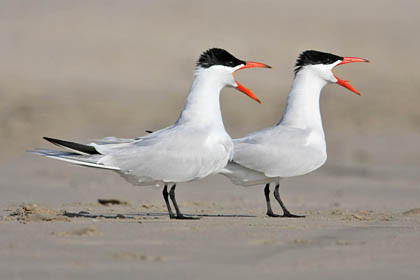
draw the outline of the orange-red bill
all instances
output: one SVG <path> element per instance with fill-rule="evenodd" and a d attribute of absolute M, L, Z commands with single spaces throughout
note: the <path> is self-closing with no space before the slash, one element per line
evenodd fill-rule
<path fill-rule="evenodd" d="M 248 68 L 256 68 L 254 67 L 261 68 L 272 68 L 271 66 L 261 63 L 258 62 L 246 61 L 246 64 L 242 67 L 237 70 L 240 70 Z"/>
<path fill-rule="evenodd" d="M 237 84 L 237 85 L 236 89 L 242 92 L 248 96 L 252 99 L 256 101 L 261 104 L 261 102 L 252 92 L 252 91 L 242 85 L 235 79 L 235 81 Z M 242 67 L 237 70 L 240 70 L 248 68 L 272 68 L 271 66 L 261 63 L 258 62 L 246 61 L 246 64 Z"/>
<path fill-rule="evenodd" d="M 359 92 L 348 83 L 349 81 L 342 80 L 336 76 L 335 76 L 337 80 L 337 84 L 341 85 L 342 86 L 359 95 L 361 95 L 361 93 Z"/>
<path fill-rule="evenodd" d="M 252 99 L 261 104 L 261 101 L 253 94 L 251 90 L 248 89 L 243 86 L 238 82 L 235 80 L 237 84 L 237 85 L 236 89 L 242 92 L 248 96 Z"/>
<path fill-rule="evenodd" d="M 361 95 L 358 91 L 349 84 L 349 81 L 345 80 L 343 80 L 337 77 L 333 71 L 333 74 L 337 80 L 337 84 L 338 84 L 359 95 Z M 369 60 L 361 58 L 353 57 L 343 57 L 343 61 L 336 65 L 337 66 L 344 64 L 356 62 L 369 62 Z"/>

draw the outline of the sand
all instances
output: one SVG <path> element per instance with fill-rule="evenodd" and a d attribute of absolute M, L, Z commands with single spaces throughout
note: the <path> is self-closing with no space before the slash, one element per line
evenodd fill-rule
<path fill-rule="evenodd" d="M 171 220 L 167 218 L 160 188 L 132 188 L 115 174 L 81 168 L 58 165 L 46 160 L 44 165 L 34 167 L 30 159 L 20 159 L 20 171 L 28 178 L 37 178 L 38 182 L 28 179 L 28 185 L 6 184 L 2 173 L 2 201 L 3 213 L 1 221 L 0 279 L 55 279 L 59 274 L 61 279 L 109 279 L 122 278 L 161 279 L 167 277 L 178 279 L 238 279 L 273 278 L 300 279 L 308 277 L 315 279 L 335 278 L 346 279 L 364 278 L 377 279 L 417 279 L 420 267 L 420 211 L 418 207 L 418 176 L 396 177 L 388 170 L 366 168 L 367 175 L 330 175 L 328 166 L 314 174 L 284 181 L 282 193 L 290 211 L 307 216 L 297 219 L 265 217 L 263 187 L 245 188 L 233 186 L 224 178 L 214 177 L 195 183 L 179 185 L 177 194 L 182 210 L 201 219 L 191 221 Z M 34 175 L 44 168 L 69 175 L 66 179 L 48 174 Z M 103 205 L 98 202 L 97 198 L 119 200 L 124 203 Z M 274 210 L 280 213 L 280 207 L 273 203 Z M 14 181 L 20 176 L 7 174 Z M 386 174 L 395 179 L 384 178 L 379 174 Z M 99 177 L 99 183 L 92 176 Z"/>
<path fill-rule="evenodd" d="M 418 1 L 350 1 L 299 1 L 287 3 L 280 1 L 160 1 L 156 2 L 128 1 L 18 1 L 6 0 L 0 4 L 0 223 L 0 279 L 316 279 L 418 279 L 420 271 L 420 82 L 418 78 L 420 38 L 418 34 L 420 5 Z M 191 82 L 194 63 L 200 53 L 213 46 L 224 47 L 240 58 L 268 63 L 273 66 L 272 70 L 255 69 L 238 73 L 236 77 L 262 100 L 262 106 L 231 89 L 224 89 L 221 99 L 223 115 L 227 131 L 234 137 L 274 124 L 280 119 L 293 75 L 293 65 L 298 54 L 305 49 L 323 50 L 346 56 L 359 56 L 371 60 L 371 64 L 355 64 L 337 68 L 336 75 L 348 80 L 363 94 L 361 98 L 336 85 L 327 85 L 320 99 L 326 134 L 329 160 L 320 170 L 305 176 L 283 180 L 281 188 L 282 197 L 291 211 L 307 218 L 291 219 L 266 217 L 263 186 L 245 188 L 234 186 L 224 177 L 212 176 L 201 181 L 177 185 L 177 198 L 183 211 L 201 219 L 192 221 L 169 220 L 160 190 L 154 187 L 134 188 L 114 173 L 77 167 L 27 154 L 25 150 L 35 147 L 54 147 L 41 139 L 46 136 L 85 142 L 107 136 L 136 137 L 171 124 L 176 120 Z M 280 213 L 280 207 L 273 202 L 274 211 Z"/>

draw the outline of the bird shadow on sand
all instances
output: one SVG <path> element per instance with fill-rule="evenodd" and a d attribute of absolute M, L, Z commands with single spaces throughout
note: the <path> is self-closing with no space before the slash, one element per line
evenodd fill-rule
<path fill-rule="evenodd" d="M 64 211 L 63 216 L 70 218 L 92 218 L 115 219 L 135 219 L 139 217 L 168 217 L 167 213 L 138 213 L 132 214 L 134 213 L 124 214 L 98 214 L 90 213 L 86 211 L 74 212 L 70 212 Z M 184 214 L 184 216 L 189 217 L 196 217 L 200 218 L 204 217 L 229 218 L 238 218 L 245 217 L 243 218 L 257 217 L 253 215 L 249 215 L 227 214 Z"/>

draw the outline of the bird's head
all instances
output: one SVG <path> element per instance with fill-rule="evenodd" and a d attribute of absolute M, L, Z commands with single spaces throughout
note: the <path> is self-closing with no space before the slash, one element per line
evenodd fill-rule
<path fill-rule="evenodd" d="M 304 70 L 309 71 L 323 79 L 327 82 L 332 83 L 336 83 L 359 95 L 361 94 L 349 84 L 349 81 L 340 79 L 335 75 L 333 71 L 335 67 L 341 65 L 354 62 L 370 62 L 367 60 L 362 58 L 352 57 L 343 57 L 328 53 L 312 50 L 307 50 L 300 54 L 296 62 L 295 69 L 295 76 L 299 73 Z"/>
<path fill-rule="evenodd" d="M 265 64 L 257 62 L 245 61 L 238 59 L 224 49 L 216 48 L 212 48 L 202 53 L 197 63 L 197 68 L 201 71 L 205 71 L 207 75 L 213 75 L 218 80 L 224 84 L 224 86 L 233 87 L 247 95 L 254 100 L 261 103 L 259 99 L 248 89 L 243 86 L 235 79 L 234 74 L 237 71 L 242 69 L 258 67 L 263 68 L 272 68 Z"/>

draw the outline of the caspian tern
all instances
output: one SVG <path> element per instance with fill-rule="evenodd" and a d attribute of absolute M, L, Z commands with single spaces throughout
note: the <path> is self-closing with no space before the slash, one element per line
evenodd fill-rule
<path fill-rule="evenodd" d="M 220 173 L 229 178 L 234 184 L 246 186 L 265 184 L 264 194 L 266 199 L 267 215 L 271 217 L 280 217 L 280 215 L 274 214 L 271 207 L 269 195 L 270 191 L 270 183 L 275 183 L 274 196 L 279 203 L 283 211 L 282 217 L 304 217 L 291 214 L 286 208 L 279 195 L 279 183 L 280 179 L 306 174 L 315 170 L 322 166 L 327 160 L 326 146 L 319 105 L 319 100 L 322 88 L 329 83 L 336 83 L 359 95 L 361 94 L 345 81 L 337 77 L 332 70 L 337 66 L 354 62 L 368 62 L 368 60 L 354 57 L 343 57 L 327 53 L 312 50 L 308 50 L 299 55 L 295 67 L 295 77 L 288 96 L 286 108 L 282 118 L 277 125 L 254 132 L 244 137 L 234 140 L 234 158 Z"/>
<path fill-rule="evenodd" d="M 90 143 L 86 145 L 52 138 L 44 137 L 47 141 L 71 151 L 60 151 L 45 149 L 35 149 L 29 152 L 47 157 L 65 161 L 78 165 L 103 169 L 114 170 L 131 183 L 138 186 L 153 185 L 164 185 L 163 194 L 170 218 L 187 219 L 180 211 L 175 198 L 175 188 L 177 183 L 200 179 L 220 171 L 232 157 L 233 149 L 232 139 L 225 130 L 221 114 L 219 99 L 220 91 L 225 87 L 233 87 L 244 93 L 254 100 L 260 103 L 257 97 L 248 89 L 244 87 L 235 80 L 234 73 L 238 70 L 255 67 L 272 68 L 262 63 L 239 60 L 223 49 L 213 48 L 202 53 L 196 65 L 193 82 L 182 111 L 177 121 L 173 125 L 144 136 L 132 139 L 109 137 Z M 172 199 L 176 212 L 175 216 L 172 211 L 169 202 L 168 195 Z M 173 186 L 168 194 L 167 188 L 169 184 Z"/>

